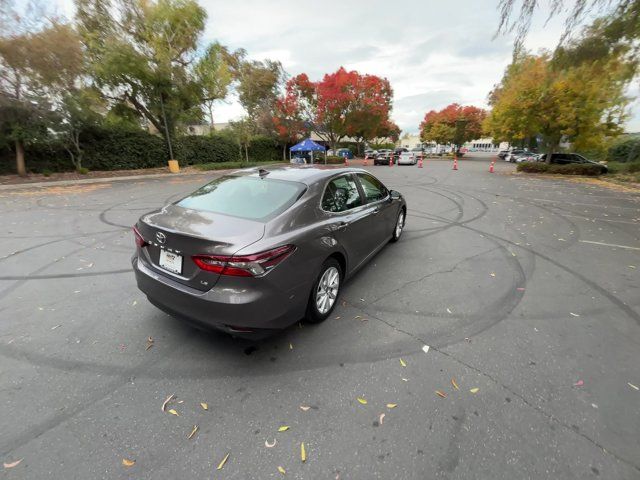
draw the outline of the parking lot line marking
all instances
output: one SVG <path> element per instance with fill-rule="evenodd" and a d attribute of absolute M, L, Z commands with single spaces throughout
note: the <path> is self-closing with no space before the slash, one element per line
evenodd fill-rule
<path fill-rule="evenodd" d="M 592 241 L 583 240 L 579 240 L 579 242 L 605 246 L 632 250 L 636 250 L 640 251 L 639 247 L 626 246 L 622 245 L 612 244 L 605 243 Z"/>

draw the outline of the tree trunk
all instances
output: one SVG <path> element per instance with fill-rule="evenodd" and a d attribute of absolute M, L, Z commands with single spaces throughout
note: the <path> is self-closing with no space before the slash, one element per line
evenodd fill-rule
<path fill-rule="evenodd" d="M 18 175 L 22 177 L 26 177 L 27 175 L 25 161 L 25 157 L 24 146 L 21 140 L 16 140 L 15 144 L 16 148 L 16 168 Z"/>
<path fill-rule="evenodd" d="M 245 156 L 247 164 L 249 162 L 248 151 L 248 144 L 245 144 L 244 149 L 245 147 Z"/>
<path fill-rule="evenodd" d="M 287 160 L 286 153 L 287 144 L 285 143 L 284 143 L 283 148 L 283 159 L 286 163 Z"/>

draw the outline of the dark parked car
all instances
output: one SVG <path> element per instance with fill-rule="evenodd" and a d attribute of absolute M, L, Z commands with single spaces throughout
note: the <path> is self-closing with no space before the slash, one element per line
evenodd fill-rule
<path fill-rule="evenodd" d="M 406 202 L 400 193 L 388 189 L 376 178 L 363 169 L 291 166 L 268 169 L 249 169 L 238 171 L 210 182 L 183 199 L 142 216 L 134 227 L 136 250 L 132 262 L 138 286 L 152 304 L 174 316 L 241 336 L 263 336 L 271 331 L 283 328 L 305 317 L 308 321 L 319 322 L 327 318 L 336 304 L 342 284 L 389 242 L 400 239 L 405 223 Z"/>
<path fill-rule="evenodd" d="M 549 156 L 549 154 L 544 154 L 540 156 L 538 161 L 544 162 L 552 164 L 589 164 L 596 165 L 600 167 L 600 172 L 604 174 L 608 172 L 608 168 L 606 165 L 587 159 L 581 155 L 574 153 L 554 153 Z"/>
<path fill-rule="evenodd" d="M 390 161 L 392 157 L 392 154 L 389 150 L 388 152 L 384 152 L 380 153 L 377 154 L 374 160 L 374 165 L 389 165 L 389 161 Z"/>

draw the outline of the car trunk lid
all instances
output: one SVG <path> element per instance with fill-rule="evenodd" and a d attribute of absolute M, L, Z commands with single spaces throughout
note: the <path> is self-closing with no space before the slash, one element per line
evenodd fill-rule
<path fill-rule="evenodd" d="M 175 205 L 171 205 L 143 216 L 138 224 L 138 229 L 148 245 L 142 249 L 147 261 L 157 272 L 171 277 L 177 282 L 202 291 L 210 290 L 218 281 L 220 274 L 202 270 L 196 265 L 192 258 L 193 255 L 231 255 L 261 239 L 265 231 L 265 225 L 261 222 L 205 211 L 188 209 Z"/>

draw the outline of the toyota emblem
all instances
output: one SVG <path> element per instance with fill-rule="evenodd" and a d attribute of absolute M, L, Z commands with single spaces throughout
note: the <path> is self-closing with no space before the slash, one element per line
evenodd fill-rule
<path fill-rule="evenodd" d="M 166 240 L 166 236 L 165 234 L 161 232 L 157 232 L 156 234 L 156 238 L 159 244 L 164 244 Z"/>

